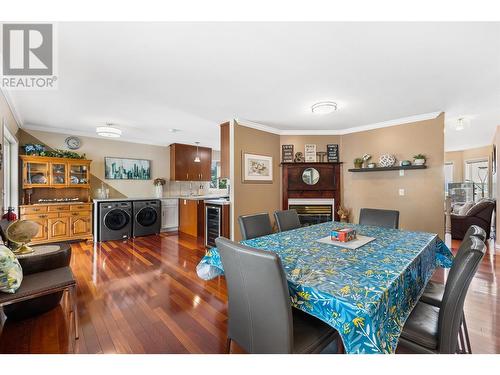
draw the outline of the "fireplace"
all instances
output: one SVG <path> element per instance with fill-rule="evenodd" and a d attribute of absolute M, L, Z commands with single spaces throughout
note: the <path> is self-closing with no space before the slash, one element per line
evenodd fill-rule
<path fill-rule="evenodd" d="M 311 199 L 288 199 L 288 208 L 297 210 L 300 222 L 303 226 L 307 226 L 326 222 L 333 221 L 335 204 L 334 199 L 309 198 Z"/>
<path fill-rule="evenodd" d="M 282 206 L 284 210 L 293 208 L 298 211 L 301 222 L 305 225 L 310 225 L 327 221 L 339 221 L 338 212 L 340 201 L 340 181 L 341 167 L 342 163 L 327 163 L 323 162 L 307 163 L 282 163 Z M 313 171 L 314 175 L 309 172 Z"/>

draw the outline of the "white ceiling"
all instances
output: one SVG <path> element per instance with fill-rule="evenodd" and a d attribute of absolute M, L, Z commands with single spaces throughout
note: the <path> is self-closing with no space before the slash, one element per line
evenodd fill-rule
<path fill-rule="evenodd" d="M 500 23 L 194 23 L 60 23 L 58 27 L 58 91 L 11 91 L 9 97 L 24 127 L 94 136 L 96 126 L 109 122 L 118 124 L 123 130 L 123 140 L 156 144 L 199 141 L 204 145 L 218 147 L 218 124 L 233 118 L 245 119 L 283 130 L 340 130 L 440 111 L 447 112 L 446 149 L 461 149 L 491 143 L 494 127 L 500 123 Z M 320 116 L 311 114 L 310 105 L 319 100 L 335 100 L 340 108 L 335 114 Z M 468 128 L 460 132 L 453 130 L 453 123 L 462 115 L 470 119 Z M 178 134 L 168 133 L 169 128 L 182 129 Z"/>

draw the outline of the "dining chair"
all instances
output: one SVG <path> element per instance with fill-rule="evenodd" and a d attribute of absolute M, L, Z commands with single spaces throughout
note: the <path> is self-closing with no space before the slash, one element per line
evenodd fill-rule
<path fill-rule="evenodd" d="M 399 343 L 415 352 L 422 353 L 438 353 L 451 354 L 459 352 L 458 339 L 463 317 L 463 308 L 466 295 L 472 279 L 486 251 L 486 246 L 479 238 L 472 236 L 465 242 L 467 247 L 455 259 L 446 284 L 441 306 L 437 307 L 423 302 L 418 302 L 408 318 L 399 339 Z"/>
<path fill-rule="evenodd" d="M 330 326 L 318 319 L 291 306 L 287 282 L 280 258 L 276 253 L 252 248 L 236 243 L 219 236 L 215 241 L 221 257 L 228 289 L 228 316 L 227 353 L 230 353 L 231 342 L 234 341 L 247 352 L 260 354 L 275 353 L 319 353 L 324 349 L 328 347 L 338 338 L 338 333 Z"/>
<path fill-rule="evenodd" d="M 273 233 L 271 224 L 270 219 L 268 213 L 258 213 L 260 214 L 247 215 L 243 215 L 238 218 L 241 233 L 243 240 L 245 240 L 271 234 Z"/>
<path fill-rule="evenodd" d="M 423 302 L 437 307 L 441 306 L 445 290 L 445 285 L 443 284 L 430 281 L 427 285 L 420 299 Z M 480 227 L 476 225 L 471 225 L 465 234 L 464 239 L 457 252 L 456 257 L 460 257 L 464 251 L 468 251 L 470 247 L 468 243 L 471 236 L 475 236 L 483 242 L 486 240 L 486 232 Z M 461 331 L 460 335 L 462 348 L 466 347 L 468 353 L 472 353 L 469 335 L 465 317 L 465 313 L 464 315 L 461 329 L 463 329 L 463 338 Z"/>
<path fill-rule="evenodd" d="M 295 209 L 290 209 L 288 210 L 274 211 L 274 215 L 278 228 L 279 232 L 291 230 L 299 228 L 302 226 L 300 222 L 299 217 Z"/>
<path fill-rule="evenodd" d="M 376 209 L 368 208 L 361 208 L 360 213 L 359 224 L 364 225 L 369 225 L 383 227 L 387 228 L 398 229 L 399 223 L 399 211 L 393 210 Z"/>

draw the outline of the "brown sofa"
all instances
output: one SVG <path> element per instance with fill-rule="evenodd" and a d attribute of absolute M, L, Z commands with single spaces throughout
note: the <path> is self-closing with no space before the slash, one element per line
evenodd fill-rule
<path fill-rule="evenodd" d="M 490 232 L 492 215 L 496 205 L 495 200 L 485 198 L 482 199 L 468 210 L 464 215 L 451 214 L 451 234 L 453 239 L 463 239 L 465 233 L 471 225 L 477 225 L 484 229 L 488 239 L 490 236 Z"/>

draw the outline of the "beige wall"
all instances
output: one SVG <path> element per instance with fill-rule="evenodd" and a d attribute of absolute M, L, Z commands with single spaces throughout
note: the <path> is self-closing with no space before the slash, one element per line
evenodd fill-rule
<path fill-rule="evenodd" d="M 463 151 L 455 151 L 451 152 L 446 152 L 445 155 L 445 162 L 448 163 L 453 163 L 453 182 L 463 182 L 463 173 L 464 169 L 463 158 Z"/>
<path fill-rule="evenodd" d="M 443 170 L 444 160 L 444 113 L 435 119 L 397 126 L 349 134 L 341 136 L 341 144 L 343 167 L 343 204 L 352 210 L 351 220 L 358 222 L 360 208 L 365 207 L 373 208 L 394 209 L 400 211 L 400 229 L 432 232 L 444 236 L 444 218 L 443 214 L 444 200 L 444 174 Z M 357 173 L 348 172 L 348 168 L 353 168 L 353 159 L 367 153 L 372 154 L 372 159 L 377 163 L 381 154 L 388 153 L 394 154 L 398 160 L 411 159 L 414 154 L 421 153 L 427 156 L 427 169 L 423 170 L 405 171 L 405 176 L 400 176 L 398 171 L 392 171 Z M 399 189 L 405 189 L 405 196 L 399 196 Z"/>
<path fill-rule="evenodd" d="M 234 130 L 234 179 L 232 183 L 232 187 L 234 195 L 233 205 L 234 213 L 234 219 L 233 223 L 234 227 L 235 240 L 241 240 L 241 235 L 237 219 L 241 215 L 264 212 L 268 212 L 273 220 L 272 215 L 274 211 L 280 209 L 281 204 L 280 185 L 280 137 L 277 135 L 245 127 L 235 123 Z M 242 152 L 260 154 L 273 157 L 273 183 L 242 183 Z"/>
<path fill-rule="evenodd" d="M 118 192 L 111 192 L 113 196 L 137 197 L 148 196 L 154 196 L 154 191 L 153 180 L 104 180 L 104 156 L 146 159 L 151 160 L 152 175 L 152 179 L 160 177 L 169 179 L 169 148 L 162 146 L 156 146 L 111 140 L 99 138 L 83 137 L 79 137 L 82 141 L 81 149 L 75 150 L 79 153 L 85 153 L 87 158 L 93 160 L 91 167 L 91 173 L 99 179 L 104 181 Z M 48 146 L 55 149 L 67 149 L 64 142 L 68 135 L 57 133 L 29 130 L 28 133 Z M 100 181 L 92 178 L 91 183 L 93 191 L 100 187 Z"/>

